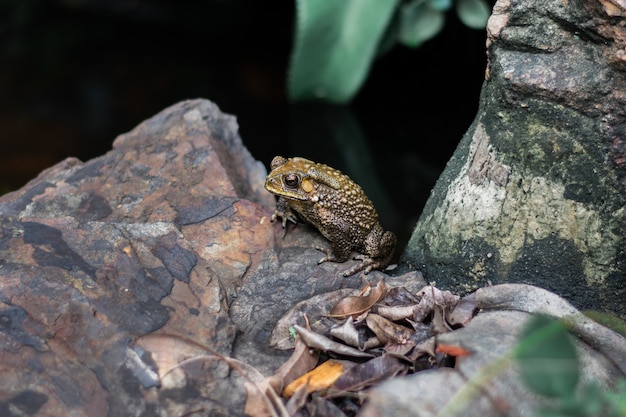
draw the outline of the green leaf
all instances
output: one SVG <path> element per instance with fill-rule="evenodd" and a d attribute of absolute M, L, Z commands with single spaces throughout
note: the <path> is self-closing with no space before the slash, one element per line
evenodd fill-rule
<path fill-rule="evenodd" d="M 615 392 L 604 392 L 604 396 L 608 405 L 610 411 L 608 415 L 612 417 L 621 417 L 626 416 L 626 379 L 621 378 L 617 383 L 617 388 Z"/>
<path fill-rule="evenodd" d="M 420 46 L 422 43 L 438 34 L 444 26 L 445 21 L 445 17 L 444 13 L 431 7 L 429 3 L 419 0 L 415 0 L 402 6 L 400 18 L 401 18 L 399 34 L 399 41 L 406 46 L 413 48 Z"/>
<path fill-rule="evenodd" d="M 399 13 L 394 13 L 387 26 L 379 42 L 376 53 L 377 58 L 387 53 L 397 44 L 398 40 L 398 35 L 400 23 Z"/>
<path fill-rule="evenodd" d="M 516 350 L 516 357 L 522 378 L 529 388 L 544 396 L 565 398 L 572 395 L 577 384 L 579 376 L 579 367 L 576 349 L 567 330 L 562 323 L 548 316 L 538 315 L 529 320 L 521 334 L 520 341 Z"/>
<path fill-rule="evenodd" d="M 485 0 L 457 0 L 456 11 L 459 18 L 465 25 L 473 29 L 484 29 L 491 14 L 491 10 Z"/>
<path fill-rule="evenodd" d="M 344 103 L 350 100 L 361 86 L 369 70 L 377 49 L 378 44 L 392 16 L 398 0 L 296 0 L 296 30 L 294 44 L 292 51 L 289 76 L 289 95 L 292 100 L 323 99 L 335 103 Z"/>
<path fill-rule="evenodd" d="M 440 11 L 445 11 L 449 10 L 452 5 L 452 0 L 428 0 L 429 5 L 434 9 Z"/>

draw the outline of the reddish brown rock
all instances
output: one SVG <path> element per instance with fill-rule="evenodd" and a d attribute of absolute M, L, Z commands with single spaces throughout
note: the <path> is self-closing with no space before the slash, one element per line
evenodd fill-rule
<path fill-rule="evenodd" d="M 234 117 L 222 114 L 210 101 L 196 100 L 176 104 L 116 139 L 110 153 L 83 163 L 71 157 L 45 171 L 19 191 L 0 197 L 0 415 L 15 409 L 30 415 L 184 415 L 198 409 L 209 415 L 235 415 L 242 410 L 243 390 L 225 362 L 209 357 L 184 366 L 185 373 L 171 365 L 193 356 L 210 355 L 213 351 L 248 362 L 267 374 L 279 366 L 286 353 L 268 349 L 268 338 L 279 316 L 305 297 L 345 286 L 360 287 L 362 277 L 342 278 L 346 264 L 317 265 L 320 253 L 312 247 L 327 244 L 313 229 L 301 225 L 284 236 L 280 225 L 269 222 L 275 199 L 263 189 L 266 167 L 254 160 L 242 144 Z"/>

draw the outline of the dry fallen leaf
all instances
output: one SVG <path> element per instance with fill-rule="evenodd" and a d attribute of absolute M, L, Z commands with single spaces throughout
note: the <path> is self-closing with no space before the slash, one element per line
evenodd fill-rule
<path fill-rule="evenodd" d="M 454 308 L 446 314 L 446 319 L 449 324 L 453 326 L 465 326 L 470 322 L 478 308 L 476 296 L 476 291 L 462 298 L 459 302 Z"/>
<path fill-rule="evenodd" d="M 382 302 L 386 305 L 390 306 L 403 305 L 407 305 L 418 304 L 419 300 L 415 293 L 410 292 L 407 288 L 403 287 L 392 287 L 388 290 L 387 294 Z"/>
<path fill-rule="evenodd" d="M 348 356 L 357 357 L 373 357 L 373 354 L 367 353 L 343 344 L 334 341 L 324 336 L 311 331 L 300 326 L 294 325 L 294 328 L 298 334 L 306 344 L 308 347 L 315 348 L 328 352 L 332 352 Z"/>
<path fill-rule="evenodd" d="M 385 355 L 370 360 L 361 364 L 356 365 L 345 371 L 334 383 L 331 388 L 342 391 L 357 391 L 365 388 L 371 385 L 393 377 L 408 370 L 408 365 L 393 357 Z"/>
<path fill-rule="evenodd" d="M 450 356 L 457 357 L 467 356 L 471 354 L 471 352 L 463 347 L 453 345 L 443 344 L 439 344 L 436 348 L 436 352 L 446 354 Z"/>
<path fill-rule="evenodd" d="M 383 279 L 382 279 L 364 295 L 358 296 L 348 296 L 339 301 L 331 310 L 329 315 L 330 317 L 341 318 L 349 316 L 356 316 L 371 308 L 372 306 L 385 297 L 388 288 Z"/>
<path fill-rule="evenodd" d="M 330 331 L 331 336 L 341 340 L 350 346 L 355 347 L 362 351 L 383 345 L 375 336 L 369 338 L 364 331 L 360 331 L 355 324 L 354 318 L 350 315 L 342 325 L 331 328 Z M 360 328 L 364 327 L 362 324 Z"/>
<path fill-rule="evenodd" d="M 257 384 L 247 381 L 243 383 L 246 394 L 246 402 L 244 408 L 245 415 L 252 417 L 288 417 L 289 415 L 286 411 L 285 407 L 282 404 L 282 400 L 266 380 Z"/>
<path fill-rule="evenodd" d="M 451 293 L 450 291 L 443 291 L 433 286 L 429 285 L 420 290 L 417 295 L 422 297 L 419 306 L 421 307 L 415 310 L 413 319 L 416 321 L 421 321 L 429 315 L 433 310 L 435 305 L 438 305 L 442 307 L 446 307 L 450 309 L 456 305 L 459 301 L 460 297 Z"/>
<path fill-rule="evenodd" d="M 188 359 L 202 356 L 207 354 L 206 347 L 200 345 L 187 339 L 175 335 L 155 334 L 149 334 L 138 338 L 135 342 L 135 347 L 142 349 L 150 353 L 151 357 L 155 364 L 158 371 L 158 376 L 160 381 L 171 371 L 179 366 L 181 362 Z"/>
<path fill-rule="evenodd" d="M 416 345 L 411 353 L 407 355 L 408 359 L 415 363 L 420 357 L 425 356 L 429 358 L 435 358 L 436 354 L 435 350 L 436 342 L 436 338 L 434 337 L 428 338 L 430 339 L 423 340 Z M 425 368 L 428 369 L 429 367 Z"/>
<path fill-rule="evenodd" d="M 445 307 L 435 304 L 433 308 L 433 319 L 432 317 L 433 332 L 436 334 L 441 334 L 446 333 L 452 330 L 451 328 L 445 320 Z"/>
<path fill-rule="evenodd" d="M 317 367 L 298 378 L 285 387 L 282 394 L 284 397 L 289 398 L 299 389 L 305 385 L 307 394 L 327 388 L 333 384 L 341 375 L 344 371 L 344 362 L 336 361 L 331 359 L 323 363 Z"/>
<path fill-rule="evenodd" d="M 306 385 L 301 385 L 291 396 L 288 400 L 285 407 L 289 416 L 296 416 L 299 410 L 306 405 L 309 394 L 307 390 L 308 386 Z"/>
<path fill-rule="evenodd" d="M 308 323 L 313 330 L 319 333 L 324 333 L 333 326 L 334 322 L 331 318 L 327 317 L 328 312 L 335 304 L 348 295 L 355 293 L 353 288 L 346 288 L 314 296 L 306 300 L 301 301 L 294 306 L 279 319 L 272 332 L 269 343 L 271 347 L 283 350 L 294 349 L 294 339 L 290 336 L 289 329 L 295 324 L 304 325 L 306 321 L 304 317 L 308 317 Z"/>
<path fill-rule="evenodd" d="M 395 323 L 377 314 L 369 314 L 366 319 L 367 325 L 382 343 L 407 343 L 415 333 L 412 329 Z"/>
<path fill-rule="evenodd" d="M 294 351 L 288 360 L 279 367 L 271 378 L 271 384 L 277 392 L 281 392 L 284 386 L 290 383 L 297 378 L 314 368 L 318 361 L 319 357 L 319 351 L 315 349 L 310 349 L 304 342 L 300 336 L 297 336 L 295 342 L 295 347 Z"/>

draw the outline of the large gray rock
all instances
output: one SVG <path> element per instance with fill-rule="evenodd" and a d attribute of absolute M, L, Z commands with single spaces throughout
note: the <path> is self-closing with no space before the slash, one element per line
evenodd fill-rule
<path fill-rule="evenodd" d="M 488 65 L 478 113 L 437 183 L 400 261 L 406 266 L 422 270 L 426 279 L 454 292 L 465 293 L 490 283 L 513 282 L 532 283 L 562 295 L 581 308 L 604 310 L 626 317 L 626 143 L 626 18 L 626 7 L 622 1 L 501 0 L 496 3 L 488 25 Z"/>

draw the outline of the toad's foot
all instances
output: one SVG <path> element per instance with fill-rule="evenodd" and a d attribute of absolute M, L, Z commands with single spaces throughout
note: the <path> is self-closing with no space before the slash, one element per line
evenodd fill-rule
<path fill-rule="evenodd" d="M 344 272 L 343 276 L 346 277 L 350 276 L 360 271 L 363 271 L 365 275 L 366 275 L 373 270 L 382 270 L 388 265 L 390 260 L 387 258 L 372 258 L 366 255 L 356 255 L 352 259 L 363 261 L 359 264 L 355 265 L 349 269 Z"/>
<path fill-rule="evenodd" d="M 317 244 L 314 248 L 326 254 L 326 256 L 318 261 L 318 264 L 329 261 L 332 262 L 342 262 L 346 261 L 349 257 L 351 251 L 339 251 L 335 248 L 328 249 Z"/>
<path fill-rule="evenodd" d="M 298 221 L 298 220 L 295 215 L 294 215 L 290 212 L 285 212 L 276 210 L 272 215 L 270 220 L 273 222 L 277 220 L 277 219 L 281 219 L 282 228 L 286 228 L 287 224 L 287 220 L 297 225 Z"/>

